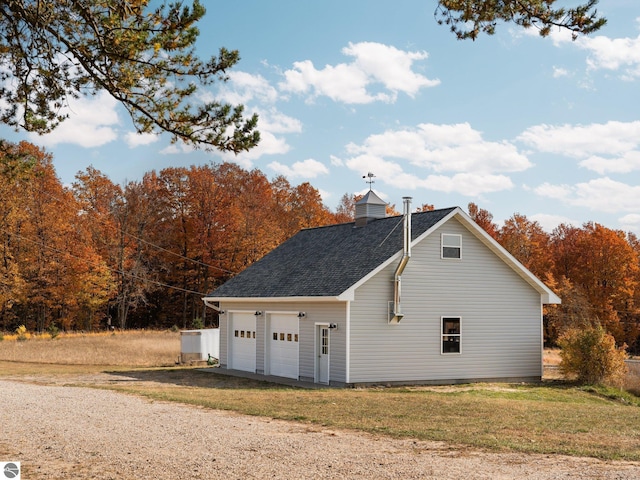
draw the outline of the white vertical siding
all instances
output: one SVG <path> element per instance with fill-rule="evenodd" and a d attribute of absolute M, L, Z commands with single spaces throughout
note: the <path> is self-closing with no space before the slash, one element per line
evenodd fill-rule
<path fill-rule="evenodd" d="M 436 381 L 493 378 L 539 377 L 541 373 L 541 312 L 540 295 L 478 240 L 458 220 L 452 219 L 413 248 L 412 256 L 402 276 L 402 310 L 405 316 L 397 326 L 387 324 L 387 302 L 393 299 L 393 275 L 396 265 L 391 265 L 360 287 L 351 306 L 350 362 L 349 383 L 360 383 L 390 381 Z M 462 318 L 461 354 L 441 354 L 441 316 L 458 316 Z M 442 259 L 440 252 L 441 233 L 462 234 L 462 259 Z"/>
<path fill-rule="evenodd" d="M 301 380 L 313 381 L 315 374 L 315 323 L 335 323 L 339 327 L 330 331 L 330 382 L 339 383 L 346 383 L 346 334 L 347 330 L 345 318 L 346 307 L 344 302 L 260 302 L 220 301 L 220 307 L 227 312 L 235 310 L 255 311 L 259 310 L 266 313 L 258 317 L 256 337 L 256 348 L 257 352 L 256 367 L 258 373 L 264 373 L 266 340 L 265 335 L 265 322 L 268 312 L 297 312 L 302 311 L 307 315 L 299 321 L 299 376 Z M 220 317 L 220 363 L 222 367 L 226 367 L 228 363 L 227 339 L 228 313 Z"/>

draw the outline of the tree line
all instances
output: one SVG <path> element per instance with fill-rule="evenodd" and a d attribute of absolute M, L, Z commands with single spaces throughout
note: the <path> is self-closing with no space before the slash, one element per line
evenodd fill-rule
<path fill-rule="evenodd" d="M 56 328 L 90 330 L 110 325 L 121 328 L 156 328 L 176 326 L 183 328 L 207 322 L 202 297 L 303 228 L 334 223 L 345 219 L 323 205 L 319 192 L 307 182 L 293 187 L 282 175 L 271 181 L 259 170 L 249 171 L 231 163 L 165 169 L 148 173 L 140 180 L 117 186 L 104 174 L 91 167 L 77 174 L 72 186 L 64 187 L 56 175 L 51 156 L 29 143 L 14 144 L 2 142 L 0 150 L 0 330 L 9 331 L 21 324 L 40 332 L 55 324 Z"/>
<path fill-rule="evenodd" d="M 0 143 L 0 330 L 11 331 L 22 324 L 39 333 L 53 327 L 68 330 L 91 330 L 112 326 L 120 328 L 157 328 L 211 326 L 217 319 L 204 306 L 201 298 L 303 228 L 352 221 L 357 196 L 345 194 L 335 212 L 324 206 L 318 190 L 308 183 L 293 186 L 282 175 L 270 181 L 260 170 L 246 170 L 231 162 L 147 172 L 141 180 L 118 185 L 92 166 L 78 173 L 72 185 L 64 186 L 57 177 L 50 155 L 30 143 Z M 640 241 L 637 236 L 590 222 L 580 227 L 561 225 L 548 234 L 539 223 L 517 213 L 498 227 L 491 213 L 472 203 L 468 206 L 470 217 L 562 298 L 562 305 L 546 307 L 544 318 L 545 341 L 552 346 L 566 329 L 598 323 L 632 351 L 640 352 Z M 435 207 L 425 204 L 417 210 L 429 210 Z M 398 214 L 392 204 L 387 212 Z"/>

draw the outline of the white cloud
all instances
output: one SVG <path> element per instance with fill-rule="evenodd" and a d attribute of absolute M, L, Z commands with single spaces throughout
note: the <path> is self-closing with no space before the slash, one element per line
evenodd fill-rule
<path fill-rule="evenodd" d="M 573 39 L 572 32 L 565 28 L 556 28 L 551 30 L 549 37 L 552 41 L 554 45 L 558 47 L 564 44 L 575 44 L 581 40 L 581 37 L 575 40 Z M 527 29 L 528 33 L 532 34 L 532 36 L 535 31 L 535 35 L 539 38 L 539 30 L 532 28 Z"/>
<path fill-rule="evenodd" d="M 264 104 L 272 104 L 276 102 L 278 98 L 278 92 L 264 77 L 240 71 L 233 71 L 228 74 L 229 79 L 226 83 L 222 84 L 216 97 L 204 98 L 207 102 L 215 99 L 227 102 L 233 105 L 242 104 L 246 104 L 252 101 L 257 101 Z"/>
<path fill-rule="evenodd" d="M 323 95 L 328 97 L 335 101 L 351 104 L 362 104 L 371 103 L 375 101 L 392 102 L 393 96 L 387 93 L 379 93 L 373 96 L 367 92 L 367 87 L 370 81 L 366 74 L 353 65 L 341 64 L 335 67 L 327 66 L 321 70 L 316 70 L 311 61 L 307 60 L 302 62 L 294 62 L 294 69 L 285 72 L 286 81 L 280 84 L 281 89 L 300 94 L 306 94 L 311 91 L 310 99 Z"/>
<path fill-rule="evenodd" d="M 634 212 L 638 210 L 638 198 L 640 198 L 640 186 L 629 185 L 621 182 L 615 181 L 607 177 L 603 177 L 572 186 L 564 185 L 554 185 L 546 183 L 535 189 L 536 193 L 542 196 L 560 200 L 564 203 L 572 206 L 585 207 L 591 210 L 611 213 Z"/>
<path fill-rule="evenodd" d="M 406 52 L 384 44 L 369 42 L 355 43 L 351 43 L 341 51 L 344 55 L 354 57 L 354 62 L 347 64 L 329 65 L 317 70 L 310 60 L 295 62 L 293 68 L 284 72 L 285 80 L 279 84 L 280 90 L 309 95 L 309 100 L 322 96 L 327 96 L 335 101 L 351 104 L 364 104 L 379 101 L 391 103 L 395 101 L 399 91 L 413 97 L 421 88 L 439 85 L 439 80 L 432 80 L 412 70 L 413 62 L 426 59 L 429 55 L 425 52 Z M 380 83 L 385 90 L 372 94 L 369 88 Z"/>
<path fill-rule="evenodd" d="M 265 155 L 276 155 L 288 153 L 291 148 L 284 138 L 275 136 L 270 132 L 260 129 L 260 142 L 257 146 L 248 151 L 244 151 L 236 155 L 230 152 L 225 152 L 220 154 L 224 160 L 237 163 L 247 169 L 253 168 L 253 162 L 261 157 Z"/>
<path fill-rule="evenodd" d="M 421 124 L 416 127 L 393 130 L 370 136 L 361 144 L 350 143 L 345 148 L 349 157 L 342 162 L 349 168 L 358 172 L 375 172 L 378 179 L 386 184 L 405 189 L 415 189 L 424 188 L 437 191 L 473 196 L 510 189 L 514 186 L 512 180 L 503 173 L 523 171 L 533 166 L 528 159 L 517 151 L 515 146 L 507 142 L 492 142 L 483 140 L 481 133 L 475 130 L 467 123 L 449 125 Z"/>
<path fill-rule="evenodd" d="M 593 36 L 580 36 L 573 42 L 570 32 L 565 29 L 553 30 L 550 36 L 555 46 L 572 45 L 588 52 L 586 62 L 588 70 L 599 70 L 622 71 L 622 78 L 626 80 L 632 80 L 640 77 L 640 35 L 635 38 L 626 37 L 612 38 L 603 35 Z"/>
<path fill-rule="evenodd" d="M 608 172 L 615 173 L 628 173 L 636 170 L 640 170 L 640 150 L 636 150 L 623 153 L 621 156 L 613 158 L 605 158 L 598 156 L 593 156 L 580 162 L 580 165 L 593 171 L 603 174 Z"/>
<path fill-rule="evenodd" d="M 515 146 L 507 142 L 492 142 L 483 140 L 480 132 L 474 130 L 468 123 L 449 125 L 420 124 L 417 128 L 387 131 L 383 133 L 369 136 L 362 145 L 350 144 L 346 146 L 347 152 L 355 156 L 365 156 L 370 162 L 375 158 L 395 158 L 406 162 L 414 166 L 437 173 L 448 172 L 459 172 L 479 174 L 488 174 L 496 172 L 509 172 L 522 171 L 531 167 L 529 160 L 517 151 Z"/>
<path fill-rule="evenodd" d="M 423 186 L 432 190 L 450 193 L 455 193 L 472 197 L 480 195 L 485 193 L 489 193 L 511 189 L 513 184 L 510 178 L 504 175 L 475 174 L 469 173 L 460 173 L 450 177 L 439 175 L 432 175 L 428 176 Z"/>
<path fill-rule="evenodd" d="M 330 155 L 330 161 L 331 165 L 340 167 L 343 166 L 344 166 L 344 161 L 340 158 L 333 155 Z"/>
<path fill-rule="evenodd" d="M 439 80 L 431 80 L 412 71 L 413 62 L 428 59 L 428 53 L 424 51 L 420 52 L 405 52 L 394 47 L 372 42 L 363 42 L 355 44 L 351 43 L 341 51 L 345 54 L 355 58 L 354 65 L 392 91 L 401 91 L 412 97 L 423 87 L 432 87 L 440 84 Z"/>
<path fill-rule="evenodd" d="M 259 123 L 258 127 L 260 132 L 281 133 L 298 133 L 302 132 L 302 124 L 300 120 L 289 116 L 273 108 L 266 110 L 255 110 L 259 117 Z"/>
<path fill-rule="evenodd" d="M 324 204 L 327 204 L 329 200 L 333 197 L 333 194 L 332 193 L 328 191 L 323 189 L 317 188 L 318 192 L 320 195 Z"/>
<path fill-rule="evenodd" d="M 628 122 L 610 121 L 604 124 L 578 125 L 570 125 L 554 126 L 544 124 L 530 127 L 517 138 L 543 152 L 557 153 L 573 157 L 578 157 L 600 153 L 619 154 L 640 146 L 640 121 Z"/>
<path fill-rule="evenodd" d="M 629 79 L 635 78 L 640 76 L 640 35 L 634 39 L 630 38 L 619 38 L 613 39 L 603 36 L 592 37 L 594 38 L 585 37 L 578 45 L 587 50 L 590 54 L 587 60 L 588 68 L 594 70 L 604 69 L 609 70 L 619 70 L 624 69 L 624 75 Z"/>
<path fill-rule="evenodd" d="M 640 232 L 640 214 L 628 214 L 618 219 L 622 229 L 626 230 L 630 230 L 636 232 Z"/>
<path fill-rule="evenodd" d="M 150 133 L 145 133 L 129 132 L 125 135 L 124 139 L 127 144 L 130 148 L 134 148 L 140 146 L 144 146 L 149 145 L 158 141 L 160 137 L 156 134 Z"/>
<path fill-rule="evenodd" d="M 626 122 L 610 121 L 603 124 L 554 126 L 548 125 L 539 125 L 531 127 L 521 134 L 517 139 L 535 148 L 541 152 L 555 153 L 572 158 L 584 158 L 579 164 L 584 167 L 602 174 L 609 172 L 624 173 L 640 169 L 640 121 Z"/>
<path fill-rule="evenodd" d="M 158 152 L 163 155 L 182 154 L 187 154 L 193 152 L 195 148 L 180 141 L 173 143 Z"/>
<path fill-rule="evenodd" d="M 421 176 L 417 173 L 405 172 L 399 163 L 386 160 L 380 157 L 374 157 L 366 155 L 360 155 L 346 161 L 346 165 L 351 169 L 358 172 L 375 171 L 377 180 L 394 187 L 406 190 L 428 189 L 448 193 L 456 193 L 467 196 L 474 196 L 499 191 L 511 189 L 513 184 L 510 178 L 504 175 L 497 175 L 478 173 L 457 173 L 451 176 L 441 175 L 431 175 Z"/>
<path fill-rule="evenodd" d="M 88 95 L 75 98 L 70 95 L 63 98 L 64 106 L 57 111 L 52 100 L 48 106 L 58 115 L 69 117 L 56 126 L 52 132 L 40 135 L 34 132 L 26 132 L 29 139 L 40 146 L 53 147 L 59 144 L 72 144 L 87 148 L 91 148 L 101 146 L 117 139 L 118 135 L 117 130 L 113 127 L 119 124 L 117 109 L 119 102 L 105 91 L 101 91 L 95 96 Z M 11 77 L 12 71 L 5 65 L 1 65 L 0 70 L 4 75 L 8 75 L 8 79 L 0 84 L 1 87 L 15 93 L 18 83 L 17 79 Z M 70 78 L 76 77 L 80 68 L 72 65 L 67 55 L 55 54 L 54 63 L 64 64 L 70 68 L 68 72 Z M 13 108 L 4 98 L 0 98 L 0 110 L 5 110 Z M 18 104 L 17 117 L 19 120 L 24 114 L 24 108 Z M 35 77 L 38 75 L 37 69 L 34 69 L 29 76 Z"/>
<path fill-rule="evenodd" d="M 216 152 L 222 159 L 237 163 L 247 169 L 253 168 L 254 161 L 265 155 L 274 155 L 285 154 L 290 151 L 290 147 L 284 138 L 276 136 L 265 128 L 260 127 L 260 141 L 258 145 L 250 150 L 241 152 L 236 155 L 232 152 Z M 195 151 L 195 148 L 182 142 L 177 142 L 162 149 L 159 153 L 167 155 L 175 154 L 184 155 Z M 285 129 L 282 125 L 275 121 L 269 123 L 276 131 Z M 290 127 L 294 131 L 299 127 Z"/>
<path fill-rule="evenodd" d="M 258 129 L 260 132 L 260 141 L 257 146 L 248 151 L 244 151 L 236 155 L 230 152 L 221 153 L 222 158 L 226 160 L 235 162 L 248 169 L 253 167 L 253 162 L 261 157 L 265 155 L 279 155 L 288 153 L 291 148 L 286 139 L 282 134 L 302 132 L 302 124 L 299 120 L 284 114 L 274 108 L 269 108 L 266 110 L 255 109 L 259 116 Z"/>
<path fill-rule="evenodd" d="M 60 144 L 73 144 L 88 148 L 101 146 L 117 139 L 117 130 L 113 127 L 119 123 L 117 108 L 118 102 L 106 92 L 102 92 L 93 97 L 82 97 L 78 99 L 69 98 L 69 106 L 60 113 L 69 113 L 69 118 L 60 124 L 53 132 L 43 135 L 28 133 L 29 138 L 40 145 L 47 146 L 54 146 Z"/>
<path fill-rule="evenodd" d="M 554 66 L 553 69 L 553 77 L 556 78 L 565 77 L 569 75 L 569 71 L 567 69 L 559 67 Z"/>
<path fill-rule="evenodd" d="M 540 213 L 538 214 L 534 214 L 529 217 L 530 220 L 538 222 L 543 229 L 547 232 L 551 233 L 555 228 L 561 224 L 570 225 L 577 227 L 581 226 L 581 222 L 571 219 L 567 216 L 548 214 Z"/>
<path fill-rule="evenodd" d="M 572 190 L 571 186 L 565 184 L 563 185 L 556 185 L 550 184 L 546 182 L 534 189 L 534 192 L 542 196 L 554 199 L 564 199 L 570 196 Z"/>
<path fill-rule="evenodd" d="M 280 111 L 274 106 L 278 99 L 278 92 L 264 77 L 240 71 L 233 71 L 228 74 L 229 78 L 228 82 L 222 84 L 215 96 L 209 92 L 201 100 L 206 101 L 218 100 L 234 105 L 241 104 L 245 105 L 245 118 L 257 113 L 259 118 L 258 123 L 258 129 L 260 133 L 260 141 L 258 145 L 247 152 L 242 152 L 237 155 L 231 152 L 216 152 L 223 160 L 235 162 L 247 169 L 253 168 L 253 162 L 264 155 L 275 155 L 288 153 L 291 148 L 283 134 L 302 132 L 302 122 L 298 119 L 287 115 Z"/>
<path fill-rule="evenodd" d="M 290 178 L 295 178 L 297 177 L 310 179 L 318 177 L 319 175 L 328 174 L 329 172 L 326 166 L 322 163 L 313 159 L 307 159 L 303 161 L 297 162 L 290 166 L 277 162 L 272 162 L 267 166 L 278 173 Z"/>
<path fill-rule="evenodd" d="M 377 178 L 385 183 L 394 184 L 400 181 L 405 181 L 409 179 L 398 180 L 404 175 L 402 168 L 398 163 L 386 160 L 378 156 L 366 154 L 362 154 L 346 159 L 344 162 L 348 168 L 361 174 L 368 172 L 375 172 Z M 415 181 L 412 180 L 407 188 L 416 188 Z"/>

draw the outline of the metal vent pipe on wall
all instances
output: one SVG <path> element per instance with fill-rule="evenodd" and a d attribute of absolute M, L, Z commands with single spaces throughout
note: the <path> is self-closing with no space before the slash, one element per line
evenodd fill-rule
<path fill-rule="evenodd" d="M 389 323 L 399 323 L 404 315 L 401 308 L 401 276 L 411 256 L 411 205 L 412 197 L 403 197 L 404 211 L 403 223 L 404 227 L 403 242 L 403 256 L 394 274 L 394 290 L 393 309 L 389 316 Z"/>

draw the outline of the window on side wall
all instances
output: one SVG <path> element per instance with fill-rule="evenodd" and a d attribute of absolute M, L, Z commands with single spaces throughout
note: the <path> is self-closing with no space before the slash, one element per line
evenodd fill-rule
<path fill-rule="evenodd" d="M 461 259 L 462 236 L 459 234 L 442 234 L 441 239 L 441 258 L 446 259 Z"/>
<path fill-rule="evenodd" d="M 441 341 L 442 354 L 461 354 L 461 317 L 442 317 L 441 321 L 442 343 Z"/>

